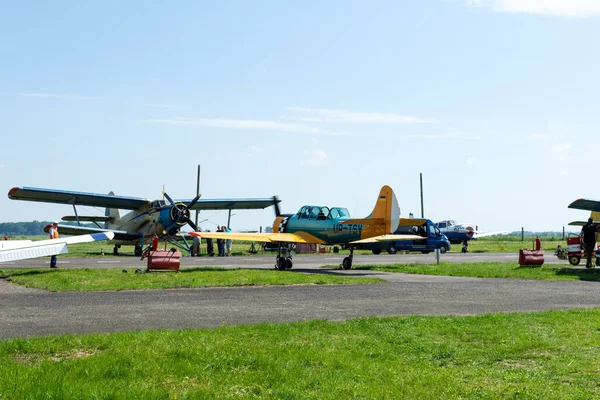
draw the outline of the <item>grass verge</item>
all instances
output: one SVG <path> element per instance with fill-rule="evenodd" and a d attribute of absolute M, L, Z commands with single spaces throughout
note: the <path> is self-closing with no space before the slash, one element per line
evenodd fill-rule
<path fill-rule="evenodd" d="M 522 267 L 513 263 L 491 262 L 479 262 L 475 263 L 469 263 L 453 264 L 449 263 L 431 264 L 405 264 L 383 265 L 363 265 L 352 267 L 358 270 L 370 270 L 388 272 L 397 272 L 415 274 L 471 277 L 492 278 L 513 278 L 547 280 L 579 280 L 600 281 L 600 268 L 595 274 L 592 270 L 576 269 L 562 265 L 544 265 L 540 267 Z"/>
<path fill-rule="evenodd" d="M 162 289 L 185 288 L 246 286 L 283 285 L 336 284 L 368 284 L 384 282 L 383 280 L 372 278 L 357 278 L 317 272 L 309 274 L 289 271 L 203 268 L 183 269 L 178 273 L 170 272 L 135 273 L 135 269 L 59 269 L 55 270 L 43 269 L 14 269 L 0 270 L 0 274 L 10 281 L 31 288 L 38 288 L 55 292 L 70 291 L 128 290 L 147 289 Z"/>
<path fill-rule="evenodd" d="M 511 314 L 496 314 L 468 317 L 405 317 L 360 319 L 337 323 L 318 321 L 289 324 L 266 324 L 201 330 L 132 332 L 128 333 L 58 336 L 0 341 L 0 398 L 148 398 L 157 399 L 202 398 L 275 398 L 298 399 L 383 398 L 502 398 L 587 399 L 600 397 L 600 360 L 597 353 L 600 336 L 600 309 Z"/>

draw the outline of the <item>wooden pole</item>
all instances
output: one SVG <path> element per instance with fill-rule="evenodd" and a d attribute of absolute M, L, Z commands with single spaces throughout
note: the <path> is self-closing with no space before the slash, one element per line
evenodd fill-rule
<path fill-rule="evenodd" d="M 423 184 L 422 173 L 420 173 L 420 186 L 421 204 L 421 218 L 424 218 L 424 211 L 423 192 Z"/>
<path fill-rule="evenodd" d="M 196 195 L 200 193 L 200 177 L 201 167 L 202 166 L 198 165 L 197 172 L 197 182 Z M 195 210 L 195 225 L 198 226 L 198 217 L 199 211 L 197 210 Z"/>
<path fill-rule="evenodd" d="M 522 242 L 524 242 L 524 229 L 522 226 Z"/>

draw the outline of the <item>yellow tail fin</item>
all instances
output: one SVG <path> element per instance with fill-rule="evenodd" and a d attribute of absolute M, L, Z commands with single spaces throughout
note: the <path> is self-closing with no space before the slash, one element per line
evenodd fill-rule
<path fill-rule="evenodd" d="M 369 217 L 372 218 L 383 218 L 385 221 L 385 225 L 386 233 L 394 233 L 398 227 L 400 215 L 400 210 L 397 199 L 391 187 L 386 185 L 381 188 L 375 207 Z"/>

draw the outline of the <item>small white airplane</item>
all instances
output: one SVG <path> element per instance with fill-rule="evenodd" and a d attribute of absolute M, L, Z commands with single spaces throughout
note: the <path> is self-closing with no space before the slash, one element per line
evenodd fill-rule
<path fill-rule="evenodd" d="M 104 240 L 110 240 L 114 238 L 114 233 L 110 232 L 97 233 L 54 239 L 50 239 L 37 241 L 25 240 L 10 240 L 0 241 L 0 262 L 4 262 L 62 254 L 68 253 L 67 245 L 81 243 Z"/>
<path fill-rule="evenodd" d="M 499 235 L 508 233 L 507 231 L 487 232 L 480 232 L 475 229 L 476 225 L 469 223 L 458 223 L 453 220 L 444 220 L 435 223 L 442 233 L 446 235 L 451 244 L 463 244 L 462 252 L 466 252 L 468 247 L 468 241 L 474 239 L 489 236 Z"/>

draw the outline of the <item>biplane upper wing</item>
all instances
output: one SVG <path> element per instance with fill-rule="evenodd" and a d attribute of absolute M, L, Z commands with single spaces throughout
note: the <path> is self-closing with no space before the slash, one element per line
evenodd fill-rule
<path fill-rule="evenodd" d="M 130 232 L 121 230 L 107 229 L 88 227 L 69 225 L 65 225 L 59 224 L 58 228 L 61 235 L 82 235 L 86 234 L 107 233 L 112 233 L 115 240 L 121 240 L 128 241 L 140 239 L 143 235 L 139 232 Z M 43 231 L 47 233 L 51 225 L 47 225 Z"/>
<path fill-rule="evenodd" d="M 218 210 L 241 209 L 263 209 L 281 201 L 279 199 L 267 198 L 233 198 L 229 199 L 200 199 L 189 209 L 194 210 Z M 193 199 L 177 199 L 176 202 L 181 202 L 188 205 Z"/>
<path fill-rule="evenodd" d="M 375 236 L 350 242 L 352 244 L 374 243 L 379 242 L 391 241 L 414 240 L 424 240 L 428 238 L 422 236 L 416 235 L 386 234 L 388 235 L 383 235 Z"/>
<path fill-rule="evenodd" d="M 24 259 L 40 257 L 66 253 L 68 252 L 67 245 L 70 244 L 82 243 L 101 240 L 110 240 L 114 236 L 112 232 L 104 232 L 88 235 L 83 235 L 64 238 L 52 239 L 37 241 L 24 240 L 8 241 L 0 241 L 0 262 L 13 261 Z"/>
<path fill-rule="evenodd" d="M 143 198 L 93 193 L 49 189 L 28 187 L 14 187 L 8 193 L 8 197 L 13 200 L 20 200 L 53 203 L 90 206 L 120 209 L 129 209 L 133 210 L 147 204 L 151 203 L 151 199 Z"/>
<path fill-rule="evenodd" d="M 567 207 L 570 208 L 583 210 L 594 211 L 600 211 L 600 201 L 593 200 L 587 199 L 579 199 L 574 201 Z"/>

